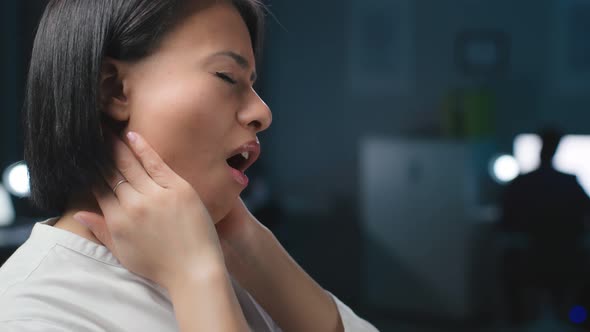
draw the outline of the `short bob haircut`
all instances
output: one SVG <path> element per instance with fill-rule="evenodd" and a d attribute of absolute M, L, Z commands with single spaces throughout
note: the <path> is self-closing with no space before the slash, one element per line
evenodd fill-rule
<path fill-rule="evenodd" d="M 189 2 L 198 0 L 50 0 L 41 19 L 34 43 L 25 95 L 24 112 L 25 159 L 29 169 L 31 189 L 31 200 L 36 207 L 51 212 L 63 213 L 71 196 L 89 189 L 100 180 L 100 170 L 113 170 L 112 153 L 104 138 L 101 124 L 106 120 L 100 110 L 100 81 L 102 62 L 105 57 L 132 62 L 148 56 L 157 49 L 161 41 L 186 15 L 186 7 Z M 244 19 L 249 31 L 255 56 L 259 56 L 264 22 L 263 4 L 258 0 L 230 0 Z"/>

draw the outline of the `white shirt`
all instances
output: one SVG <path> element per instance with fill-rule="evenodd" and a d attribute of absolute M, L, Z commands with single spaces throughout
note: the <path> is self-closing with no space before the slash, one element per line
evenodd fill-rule
<path fill-rule="evenodd" d="M 178 328 L 172 305 L 165 290 L 157 285 L 130 272 L 122 266 L 107 248 L 67 231 L 52 227 L 57 219 L 51 219 L 43 223 L 36 224 L 29 238 L 0 269 L 0 332 L 31 332 L 35 331 L 51 332 L 56 331 L 125 332 L 132 331 L 177 332 Z M 232 278 L 233 287 L 247 321 L 252 331 L 268 332 L 281 331 L 279 327 L 247 291 L 240 287 Z M 346 331 L 372 332 L 377 331 L 372 325 L 360 318 L 334 296 Z"/>

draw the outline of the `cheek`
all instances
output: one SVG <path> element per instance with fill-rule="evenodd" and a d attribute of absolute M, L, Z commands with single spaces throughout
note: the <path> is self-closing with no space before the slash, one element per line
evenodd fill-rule
<path fill-rule="evenodd" d="M 211 83 L 205 84 L 177 80 L 169 82 L 162 82 L 158 87 L 146 88 L 134 96 L 131 105 L 131 115 L 128 129 L 141 133 L 168 165 L 179 175 L 191 184 L 198 192 L 214 219 L 223 217 L 228 211 L 227 202 L 236 196 L 236 192 L 229 192 L 226 172 L 223 153 L 233 142 L 228 140 L 235 117 L 222 88 Z"/>
<path fill-rule="evenodd" d="M 209 86 L 195 82 L 188 82 L 180 80 L 164 82 L 156 87 L 144 90 L 134 96 L 129 124 L 129 129 L 139 131 L 167 161 L 173 162 L 181 157 L 198 155 L 205 156 L 213 150 L 213 146 L 219 139 L 218 135 L 224 131 L 224 122 L 217 109 L 218 103 L 212 90 Z"/>

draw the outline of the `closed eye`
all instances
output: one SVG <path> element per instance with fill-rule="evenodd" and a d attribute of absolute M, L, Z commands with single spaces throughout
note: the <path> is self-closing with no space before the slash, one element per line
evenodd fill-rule
<path fill-rule="evenodd" d="M 215 75 L 221 79 L 231 84 L 237 84 L 237 81 L 233 79 L 228 75 L 222 72 L 216 72 Z"/>

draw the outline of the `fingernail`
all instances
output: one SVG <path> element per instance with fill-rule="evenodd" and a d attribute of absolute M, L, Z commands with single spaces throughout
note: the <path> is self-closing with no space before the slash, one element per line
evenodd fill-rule
<path fill-rule="evenodd" d="M 137 139 L 137 134 L 133 132 L 131 132 L 131 131 L 127 133 L 127 137 L 131 143 L 135 143 Z"/>
<path fill-rule="evenodd" d="M 89 227 L 89 223 L 87 221 L 77 214 L 76 213 L 73 217 L 73 219 L 80 223 L 81 224 L 87 227 Z"/>

